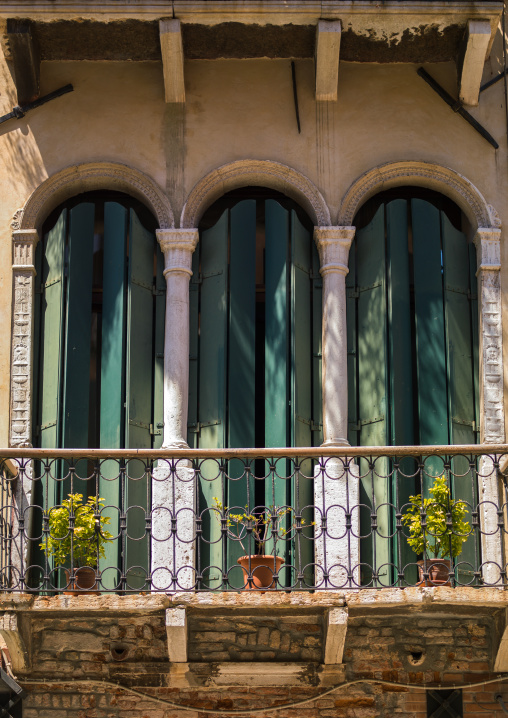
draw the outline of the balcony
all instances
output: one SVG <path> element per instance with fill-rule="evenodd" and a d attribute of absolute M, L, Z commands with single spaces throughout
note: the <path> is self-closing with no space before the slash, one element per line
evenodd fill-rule
<path fill-rule="evenodd" d="M 505 547 L 507 486 L 501 469 L 508 446 L 464 446 L 460 447 L 375 447 L 342 449 L 339 456 L 321 448 L 141 451 L 127 450 L 52 450 L 16 449 L 2 451 L 0 574 L 3 591 L 52 595 L 63 592 L 79 593 L 83 565 L 93 569 L 92 590 L 102 593 L 127 593 L 351 591 L 422 586 L 506 587 Z"/>

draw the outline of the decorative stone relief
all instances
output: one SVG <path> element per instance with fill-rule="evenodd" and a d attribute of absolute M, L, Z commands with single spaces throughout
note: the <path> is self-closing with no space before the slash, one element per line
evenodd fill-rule
<path fill-rule="evenodd" d="M 500 270 L 501 266 L 500 255 L 501 229 L 479 228 L 474 239 L 477 248 L 478 264 L 477 274 L 479 295 L 482 363 L 482 389 L 483 396 L 481 436 L 482 443 L 503 443 L 505 439 L 504 418 L 502 335 Z"/>
<path fill-rule="evenodd" d="M 33 257 L 39 234 L 34 230 L 21 230 L 13 233 L 13 314 L 12 337 L 11 378 L 11 405 L 10 440 L 11 446 L 31 446 L 31 419 L 32 353 L 33 295 L 33 284 L 35 272 Z"/>
<path fill-rule="evenodd" d="M 360 206 L 369 198 L 375 194 L 395 186 L 410 185 L 424 186 L 446 194 L 455 201 L 463 210 L 475 227 L 499 226 L 491 218 L 491 210 L 483 197 L 473 184 L 460 174 L 451 169 L 430 163 L 414 161 L 403 161 L 379 166 L 367 172 L 354 182 L 344 196 L 339 213 L 338 224 L 343 225 L 351 225 Z"/>
<path fill-rule="evenodd" d="M 226 192 L 241 186 L 265 186 L 279 191 L 294 199 L 306 210 L 316 225 L 327 226 L 331 224 L 329 210 L 319 190 L 308 178 L 290 167 L 276 162 L 265 160 L 241 160 L 215 169 L 198 182 L 192 190 L 182 211 L 180 226 L 184 228 L 196 227 L 205 209 Z"/>
<path fill-rule="evenodd" d="M 112 189 L 124 192 L 139 199 L 150 207 L 156 215 L 160 228 L 174 227 L 174 216 L 167 197 L 159 186 L 147 175 L 126 165 L 111 163 L 88 163 L 65 168 L 42 183 L 31 195 L 22 211 L 18 209 L 13 220 L 13 229 L 29 229 L 38 226 L 47 214 L 66 199 L 82 192 L 105 189 Z"/>

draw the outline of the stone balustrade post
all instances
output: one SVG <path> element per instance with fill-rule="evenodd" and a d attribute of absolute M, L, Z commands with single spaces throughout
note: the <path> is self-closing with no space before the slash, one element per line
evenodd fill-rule
<path fill-rule="evenodd" d="M 163 448 L 188 448 L 187 433 L 189 370 L 189 283 L 191 275 L 192 256 L 198 241 L 198 229 L 158 229 L 156 235 L 165 259 L 166 305 L 164 354 L 164 423 Z M 160 461 L 153 471 L 152 494 L 152 587 L 157 590 L 191 589 L 195 582 L 194 569 L 195 546 L 193 541 L 194 529 L 195 479 L 190 462 L 179 459 L 172 473 L 171 461 Z M 176 537 L 171 534 L 172 520 L 176 518 Z"/>
<path fill-rule="evenodd" d="M 337 457 L 321 460 L 322 468 L 316 465 L 314 485 L 315 518 L 317 526 L 321 526 L 322 518 L 326 516 L 326 534 L 317 532 L 315 551 L 315 562 L 323 568 L 328 586 L 347 586 L 359 582 L 359 489 L 358 466 L 350 460 L 340 457 L 340 448 L 348 446 L 347 328 L 346 319 L 346 283 L 349 252 L 355 233 L 355 227 L 315 227 L 314 234 L 320 257 L 320 272 L 323 278 L 322 339 L 322 392 L 323 414 L 323 448 L 337 448 Z"/>

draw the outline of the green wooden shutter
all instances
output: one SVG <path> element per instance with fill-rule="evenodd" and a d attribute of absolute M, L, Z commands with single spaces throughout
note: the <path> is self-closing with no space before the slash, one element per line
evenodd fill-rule
<path fill-rule="evenodd" d="M 443 308 L 443 291 L 442 254 L 440 228 L 440 213 L 433 205 L 423 200 L 413 199 L 411 203 L 412 219 L 416 341 L 416 358 L 418 393 L 419 444 L 449 444 L 447 393 L 446 347 Z M 443 462 L 438 458 L 427 460 L 425 466 L 426 474 L 439 475 L 443 473 Z M 425 490 L 433 484 L 433 478 L 427 475 L 422 478 Z"/>
<path fill-rule="evenodd" d="M 448 378 L 449 430 L 451 444 L 476 444 L 475 385 L 475 374 L 471 314 L 470 259 L 469 248 L 466 236 L 452 225 L 445 213 L 441 211 L 441 224 L 443 248 L 446 343 Z M 477 502 L 477 489 L 475 477 L 469 470 L 469 463 L 465 457 L 455 457 L 452 461 L 452 494 L 455 499 L 462 499 L 468 506 L 466 519 L 472 526 L 472 510 Z M 474 582 L 474 568 L 478 563 L 479 545 L 474 533 L 465 543 L 461 554 L 457 559 L 457 577 L 460 583 L 468 584 Z"/>
<path fill-rule="evenodd" d="M 228 241 L 228 211 L 225 211 L 214 227 L 203 232 L 200 240 L 201 280 L 199 353 L 199 427 L 199 448 L 221 448 L 226 446 L 225 420 L 226 400 L 227 297 Z M 198 512 L 204 517 L 202 525 L 204 540 L 200 542 L 198 564 L 202 570 L 208 567 L 215 567 L 203 573 L 203 587 L 216 587 L 220 585 L 224 557 L 222 552 L 220 524 L 213 509 L 215 496 L 225 505 L 227 501 L 226 487 L 222 485 L 217 464 L 210 459 L 202 463 L 199 485 Z"/>
<path fill-rule="evenodd" d="M 369 226 L 357 231 L 358 327 L 358 362 L 360 443 L 364 446 L 388 444 L 387 397 L 388 384 L 387 367 L 387 341 L 385 235 L 385 219 L 384 206 L 380 206 Z M 366 477 L 361 480 L 360 502 L 371 510 L 362 508 L 360 516 L 360 535 L 370 537 L 362 542 L 362 561 L 376 568 L 379 576 L 379 585 L 387 585 L 390 581 L 387 564 L 390 560 L 390 511 L 387 504 L 390 500 L 390 480 L 388 476 L 388 462 L 384 459 L 378 460 L 375 472 L 369 472 L 365 461 L 360 461 L 361 474 Z M 372 529 L 371 511 L 375 517 L 376 529 Z M 371 579 L 366 570 L 363 581 L 368 583 Z"/>
<path fill-rule="evenodd" d="M 346 311 L 347 333 L 347 366 L 348 388 L 348 440 L 351 446 L 361 445 L 360 438 L 360 426 L 358 412 L 358 349 L 357 326 L 358 296 L 356 270 L 356 254 L 358 243 L 358 236 L 353 241 L 349 255 L 349 271 L 346 277 Z"/>
<path fill-rule="evenodd" d="M 154 234 L 143 227 L 135 212 L 131 208 L 129 231 L 129 261 L 127 315 L 126 398 L 127 405 L 125 431 L 127 448 L 152 448 L 151 426 L 152 422 L 153 354 L 153 294 Z M 149 537 L 145 535 L 145 518 L 151 502 L 149 481 L 139 462 L 131 461 L 128 465 L 128 475 L 126 488 L 127 516 L 127 535 L 125 550 L 127 574 L 127 582 L 131 588 L 143 588 L 146 584 L 146 579 L 149 569 Z"/>
<path fill-rule="evenodd" d="M 199 442 L 198 421 L 198 387 L 199 365 L 199 298 L 200 276 L 200 254 L 201 242 L 199 242 L 193 254 L 192 261 L 192 276 L 190 280 L 189 291 L 189 386 L 188 409 L 188 421 L 187 442 L 190 448 L 198 448 Z"/>
<path fill-rule="evenodd" d="M 81 203 L 69 211 L 69 233 L 65 340 L 63 395 L 63 436 L 62 447 L 67 448 L 87 448 L 88 442 L 90 351 L 91 335 L 92 283 L 94 222 L 95 206 L 90 203 Z"/>
<path fill-rule="evenodd" d="M 230 211 L 230 263 L 229 314 L 228 429 L 228 446 L 232 448 L 255 447 L 255 423 L 256 327 L 256 200 L 245 200 L 235 205 Z M 227 494 L 227 506 L 236 513 L 241 513 L 245 506 L 254 507 L 254 481 L 252 475 L 244 472 L 244 462 L 233 461 L 229 462 L 228 473 L 230 477 Z M 246 553 L 238 541 L 228 541 L 227 566 L 234 566 L 238 558 Z M 240 577 L 240 571 L 235 570 L 234 575 Z"/>
<path fill-rule="evenodd" d="M 125 444 L 125 370 L 127 263 L 127 210 L 119 203 L 105 202 L 104 209 L 103 301 L 102 305 L 101 350 L 100 444 L 101 448 L 123 448 Z M 108 530 L 115 538 L 120 533 L 120 510 L 123 490 L 119 462 L 105 460 L 101 467 L 100 494 L 106 504 L 102 514 L 110 518 Z M 102 587 L 113 590 L 119 583 L 118 568 L 122 542 L 118 539 L 105 545 L 106 557 L 100 561 L 101 570 L 109 567 L 102 576 Z"/>
<path fill-rule="evenodd" d="M 158 449 L 162 447 L 163 441 L 164 415 L 164 357 L 165 335 L 166 297 L 166 281 L 164 275 L 164 255 L 157 245 L 156 253 L 155 307 L 154 333 L 154 346 L 155 354 L 153 358 L 154 366 L 153 390 L 154 396 L 153 419 L 153 448 Z"/>
<path fill-rule="evenodd" d="M 408 209 L 406 200 L 398 199 L 386 204 L 386 223 L 388 274 L 388 308 L 389 342 L 388 346 L 390 367 L 389 376 L 390 388 L 389 410 L 390 414 L 390 445 L 410 445 L 414 443 L 413 402 L 412 341 L 411 330 L 410 263 L 408 247 Z M 414 472 L 414 462 L 410 459 L 402 459 L 400 463 L 400 471 L 398 475 L 394 473 L 392 483 L 392 493 L 393 503 L 403 514 L 409 505 L 409 497 L 415 493 L 414 480 L 410 478 Z M 404 533 L 395 533 L 393 544 L 393 560 L 398 566 L 401 573 L 403 568 L 415 562 L 415 556 L 404 537 Z M 404 583 L 415 583 L 417 576 L 416 567 L 412 566 L 404 571 Z"/>
<path fill-rule="evenodd" d="M 60 410 L 63 339 L 64 260 L 64 251 L 67 232 L 68 211 L 63 209 L 53 228 L 43 237 L 41 264 L 41 330 L 39 376 L 39 413 L 38 417 L 40 448 L 55 448 L 60 445 L 61 429 L 61 415 Z M 36 501 L 47 509 L 59 504 L 61 497 L 60 487 L 57 481 L 51 480 L 46 482 L 36 482 Z M 35 565 L 46 566 L 46 557 L 36 547 L 32 560 Z M 60 479 L 62 471 L 58 461 L 52 465 L 52 476 Z M 42 574 L 35 570 L 32 575 L 36 587 L 40 584 Z M 53 574 L 49 582 L 53 585 L 58 585 L 57 575 Z M 42 533 L 42 518 L 36 516 L 36 520 Z M 54 569 L 54 560 L 48 560 L 49 570 Z"/>
<path fill-rule="evenodd" d="M 312 251 L 312 273 L 311 277 L 312 281 L 312 376 L 313 416 L 314 422 L 312 428 L 312 446 L 320 446 L 323 442 L 322 403 L 322 289 L 323 285 L 322 278 L 320 274 L 320 263 L 318 251 L 315 242 L 311 239 Z"/>
<path fill-rule="evenodd" d="M 59 412 L 61 393 L 61 377 L 63 342 L 63 307 L 64 249 L 67 231 L 67 210 L 63 210 L 54 227 L 44 238 L 44 255 L 42 265 L 43 298 L 42 303 L 42 323 L 40 401 L 40 448 L 54 448 L 60 445 L 61 429 L 61 419 Z"/>
<path fill-rule="evenodd" d="M 291 441 L 291 430 L 289 404 L 291 371 L 289 351 L 290 345 L 289 303 L 291 299 L 288 295 L 288 258 L 290 223 L 289 212 L 274 200 L 266 200 L 265 205 L 265 442 L 266 448 L 289 446 Z M 267 461 L 265 472 L 265 506 L 270 507 L 280 507 L 291 506 L 292 491 L 290 481 L 283 478 L 289 475 L 288 461 L 280 459 L 275 464 L 276 470 L 271 472 Z M 285 562 L 290 562 L 291 557 L 288 545 L 274 547 L 270 540 L 264 547 L 267 555 L 277 550 L 279 555 L 284 555 Z M 287 572 L 283 569 L 278 580 L 285 586 Z"/>
<path fill-rule="evenodd" d="M 301 223 L 294 209 L 291 214 L 291 383 L 291 422 L 292 446 L 312 446 L 314 419 L 313 410 L 313 346 L 312 305 L 311 300 L 314 289 L 312 277 L 313 265 L 313 242 L 311 234 Z M 310 586 L 313 582 L 313 532 L 311 524 L 314 519 L 313 461 L 307 460 L 302 463 L 300 472 L 296 474 L 292 480 L 292 497 L 291 505 L 309 528 L 303 529 L 301 533 L 295 532 L 291 544 L 292 564 L 300 570 L 304 577 L 304 585 Z"/>

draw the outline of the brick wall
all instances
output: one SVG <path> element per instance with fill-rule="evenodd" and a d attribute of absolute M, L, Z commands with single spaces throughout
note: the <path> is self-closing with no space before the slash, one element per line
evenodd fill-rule
<path fill-rule="evenodd" d="M 319 695 L 341 681 L 368 678 L 418 685 L 428 682 L 449 685 L 490 679 L 499 631 L 497 624 L 499 609 L 413 608 L 383 610 L 376 607 L 350 610 L 343 665 L 323 678 L 322 667 L 326 612 L 299 608 L 267 610 L 268 599 L 255 610 L 188 610 L 189 663 L 195 667 L 179 679 L 169 662 L 164 609 L 123 611 L 113 609 L 89 612 L 76 610 L 80 600 L 72 602 L 72 610 L 24 611 L 22 620 L 25 635 L 30 635 L 31 668 L 17 673 L 20 683 L 25 678 L 51 680 L 50 686 L 26 685 L 29 695 L 24 704 L 24 718 L 214 718 L 209 710 L 255 710 Z M 268 718 L 390 718 L 426 718 L 426 692 L 379 684 L 358 684 L 336 691 L 297 708 L 262 713 Z M 464 692 L 464 717 L 469 718 L 501 718 L 505 715 L 495 697 L 499 692 L 508 706 L 508 681 Z M 265 683 L 256 687 L 235 683 L 218 685 L 221 665 L 239 665 L 249 661 L 246 671 L 255 671 L 256 663 L 268 672 Z M 169 708 L 115 688 L 61 683 L 65 680 L 110 680 L 158 697 L 196 708 L 190 712 Z M 285 665 L 297 663 L 303 667 L 299 680 L 276 685 Z"/>

